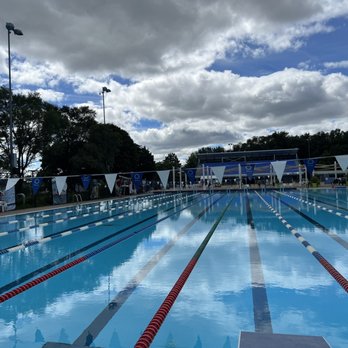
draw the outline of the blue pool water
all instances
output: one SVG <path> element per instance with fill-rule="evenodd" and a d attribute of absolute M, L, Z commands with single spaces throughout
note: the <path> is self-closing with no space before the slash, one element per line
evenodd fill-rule
<path fill-rule="evenodd" d="M 0 300 L 0 347 L 42 347 L 45 342 L 80 343 L 87 346 L 122 348 L 133 347 L 217 220 L 222 218 L 150 347 L 224 348 L 237 347 L 240 331 L 323 336 L 333 348 L 348 347 L 348 333 L 347 318 L 348 308 L 347 293 L 315 256 L 318 252 L 345 280 L 348 276 L 348 197 L 346 189 L 318 190 L 297 191 L 237 192 L 223 192 L 153 195 L 116 201 L 110 201 L 26 214 L 0 217 Z M 307 248 L 295 237 L 296 232 L 311 245 Z"/>

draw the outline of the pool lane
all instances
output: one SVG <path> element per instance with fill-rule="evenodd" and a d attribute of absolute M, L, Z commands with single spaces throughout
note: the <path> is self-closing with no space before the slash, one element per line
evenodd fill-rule
<path fill-rule="evenodd" d="M 91 262 L 77 265 L 73 273 L 69 271 L 49 280 L 46 285 L 42 284 L 2 304 L 2 318 L 11 315 L 11 308 L 20 308 L 23 320 L 27 322 L 24 328 L 18 321 L 17 336 L 24 342 L 29 342 L 35 330 L 33 327 L 38 327 L 46 340 L 52 340 L 57 341 L 56 330 L 65 330 L 67 336 L 72 337 L 84 328 L 86 324 L 85 320 L 90 321 L 105 305 L 105 298 L 113 298 L 117 292 L 126 287 L 134 274 L 134 270 L 139 269 L 147 262 L 149 257 L 153 256 L 154 252 L 163 245 L 165 240 L 161 238 L 161 233 L 171 233 L 174 237 L 178 231 L 203 209 L 207 208 L 212 201 L 206 194 L 201 201 L 197 199 L 197 203 L 180 212 L 177 204 L 177 214 L 161 222 L 150 231 L 139 238 L 136 236 L 123 243 L 95 256 Z M 149 248 L 148 240 L 156 231 L 160 238 L 155 238 L 155 243 Z M 38 317 L 30 315 L 31 308 L 35 308 L 35 313 L 40 313 Z M 69 323 L 69 328 L 66 327 L 65 323 Z M 69 313 L 64 316 L 67 310 Z"/>
<path fill-rule="evenodd" d="M 347 294 L 344 290 L 309 252 L 298 241 L 281 221 L 265 205 L 256 195 L 252 195 L 251 203 L 266 285 L 274 333 L 322 336 L 335 348 L 346 348 L 348 340 L 348 330 L 346 326 L 346 315 L 348 308 Z M 291 225 L 299 229 L 302 235 L 306 234 L 306 238 L 320 253 L 324 254 L 335 267 L 345 271 L 339 266 L 344 263 L 347 252 L 340 245 L 333 241 L 320 231 L 315 232 L 315 228 L 299 215 L 290 209 L 273 199 L 267 194 L 261 195 L 278 210 L 279 206 L 282 214 L 287 220 L 291 221 Z M 333 249 L 333 253 L 328 256 L 327 252 Z"/>
<path fill-rule="evenodd" d="M 254 329 L 254 325 L 249 258 L 249 249 L 245 210 L 245 203 L 237 193 L 233 193 L 233 202 L 221 221 L 182 290 L 153 342 L 153 347 L 164 346 L 193 347 L 200 344 L 204 347 L 236 347 L 240 328 Z M 117 334 L 121 346 L 132 347 L 161 304 L 204 239 L 221 212 L 229 201 L 227 197 L 222 200 L 191 229 L 188 234 L 182 237 L 174 247 L 136 290 L 113 319 L 109 323 L 94 342 L 95 346 L 108 346 Z"/>
<path fill-rule="evenodd" d="M 116 222 L 109 226 L 113 228 L 113 231 L 105 236 L 98 234 L 93 236 L 94 241 L 78 249 L 75 249 L 66 255 L 55 260 L 26 274 L 1 286 L 1 293 L 8 290 L 14 286 L 16 286 L 33 277 L 49 269 L 73 258 L 73 257 L 97 246 L 104 248 L 111 243 L 105 244 L 105 243 L 112 238 L 122 234 L 124 231 L 125 235 L 112 244 L 121 242 L 126 238 L 133 236 L 133 234 L 140 232 L 169 217 L 177 213 L 177 208 L 175 204 L 166 206 L 163 212 L 167 214 L 163 217 L 159 218 L 159 213 L 152 210 L 152 214 L 148 216 L 143 212 L 142 216 L 135 214 L 137 217 L 129 220 L 118 227 Z M 39 277 L 40 280 L 34 280 L 40 282 L 47 280 L 41 277 L 46 277 L 50 278 L 63 271 L 73 266 L 77 263 L 86 261 L 86 254 L 84 257 L 74 261 L 65 264 L 55 271 L 57 273 L 52 273 L 52 271 L 43 276 Z M 181 209 L 186 209 L 187 205 L 195 204 L 197 196 L 190 196 L 190 200 L 186 200 Z M 69 246 L 72 247 L 72 239 L 77 239 L 78 243 L 82 237 L 73 235 L 74 236 L 69 236 Z M 0 296 L 0 300 L 4 300 L 13 296 L 14 292 L 10 294 L 3 294 L 4 298 Z M 26 283 L 21 286 L 31 287 L 33 286 L 32 282 Z M 13 291 L 24 292 L 22 287 L 19 289 L 13 289 Z M 21 250 L 16 255 L 22 256 Z M 84 242 L 86 242 L 86 238 L 84 238 Z M 53 247 L 57 248 L 57 244 Z M 48 261 L 46 257 L 44 261 Z M 95 238 L 100 238 L 96 240 Z"/>
<path fill-rule="evenodd" d="M 258 196 L 277 217 L 282 223 L 293 235 L 307 250 L 311 255 L 313 255 L 328 272 L 348 294 L 348 280 L 324 257 L 305 239 L 303 237 L 293 226 L 289 224 L 287 220 L 275 209 L 265 200 L 257 193 Z"/>
<path fill-rule="evenodd" d="M 154 341 L 153 346 L 166 346 L 231 348 L 237 346 L 240 331 L 255 331 L 255 323 L 250 254 L 250 240 L 246 199 L 244 193 L 232 193 L 220 200 L 184 234 L 137 286 L 100 333 L 93 345 L 103 347 L 132 347 L 144 329 L 221 212 L 233 196 L 234 200 L 213 235 L 173 306 Z M 211 198 L 208 198 L 155 225 L 151 230 L 124 241 L 67 271 L 1 304 L 0 327 L 0 346 L 6 348 L 42 348 L 42 340 L 66 343 L 73 343 L 79 335 L 117 296 L 129 287 L 134 278 L 159 251 L 174 238 L 190 221 L 211 204 Z M 333 279 L 256 195 L 251 192 L 248 196 L 262 267 L 273 331 L 277 333 L 323 335 L 334 348 L 345 348 L 348 338 L 346 323 L 347 304 L 346 295 Z M 341 258 L 346 253 L 345 249 L 293 210 L 270 196 L 265 197 L 291 219 L 294 226 L 299 226 L 300 232 L 321 252 L 331 249 L 335 266 L 346 267 Z M 166 213 L 159 211 L 159 219 Z M 176 207 L 183 207 L 183 202 Z M 297 209 L 302 207 L 298 202 Z"/>

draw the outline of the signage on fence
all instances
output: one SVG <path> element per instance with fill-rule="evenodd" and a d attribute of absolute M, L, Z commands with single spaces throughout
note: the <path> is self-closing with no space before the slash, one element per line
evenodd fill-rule
<path fill-rule="evenodd" d="M 245 172 L 248 178 L 251 179 L 252 179 L 254 172 L 255 164 L 248 164 L 244 166 Z"/>
<path fill-rule="evenodd" d="M 91 175 L 81 175 L 81 178 L 84 189 L 87 190 L 89 186 L 91 179 Z"/>
<path fill-rule="evenodd" d="M 189 169 L 185 170 L 188 180 L 191 184 L 195 184 L 196 169 Z"/>
<path fill-rule="evenodd" d="M 137 192 L 142 188 L 142 180 L 143 174 L 142 172 L 138 172 L 136 173 L 132 173 L 131 175 L 132 181 L 134 185 Z"/>
<path fill-rule="evenodd" d="M 307 159 L 309 160 L 304 160 L 304 164 L 305 164 L 307 171 L 307 175 L 309 179 L 311 177 L 314 170 L 315 166 L 317 162 L 317 159 Z"/>
<path fill-rule="evenodd" d="M 32 178 L 32 187 L 33 195 L 37 194 L 40 188 L 42 182 L 42 178 L 38 177 L 34 178 Z"/>

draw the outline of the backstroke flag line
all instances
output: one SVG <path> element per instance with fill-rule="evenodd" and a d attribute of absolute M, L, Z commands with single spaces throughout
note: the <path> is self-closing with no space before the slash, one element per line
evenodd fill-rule
<path fill-rule="evenodd" d="M 337 161 L 339 164 L 342 170 L 345 171 L 347 169 L 348 165 L 348 155 L 337 155 L 339 156 L 335 156 Z"/>
<path fill-rule="evenodd" d="M 168 181 L 168 177 L 169 177 L 170 170 L 160 170 L 162 171 L 157 171 L 157 173 L 159 176 L 164 189 L 166 189 Z"/>
<path fill-rule="evenodd" d="M 271 162 L 273 168 L 276 174 L 279 181 L 280 183 L 282 180 L 282 176 L 283 176 L 287 161 L 274 161 L 276 162 Z"/>
<path fill-rule="evenodd" d="M 106 181 L 110 192 L 111 194 L 113 191 L 113 189 L 116 181 L 117 175 L 118 174 L 104 174 L 105 178 Z"/>
<path fill-rule="evenodd" d="M 7 181 L 5 191 L 6 191 L 12 188 L 20 179 L 21 178 L 9 178 Z"/>
<path fill-rule="evenodd" d="M 211 168 L 213 172 L 220 184 L 222 184 L 222 181 L 225 170 L 225 166 L 217 166 L 215 167 L 211 167 Z"/>
<path fill-rule="evenodd" d="M 56 177 L 55 178 L 58 194 L 60 195 L 61 194 L 64 187 L 66 183 L 67 176 L 58 176 Z"/>

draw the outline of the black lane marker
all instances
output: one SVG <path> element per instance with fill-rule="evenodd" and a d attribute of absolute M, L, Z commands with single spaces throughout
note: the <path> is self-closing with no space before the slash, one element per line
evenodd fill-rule
<path fill-rule="evenodd" d="M 193 256 L 184 269 L 168 294 L 153 317 L 148 325 L 145 329 L 136 343 L 135 342 L 134 348 L 148 348 L 151 344 L 161 327 L 171 309 L 184 286 L 186 282 L 190 276 L 203 252 L 208 244 L 212 236 L 232 203 L 232 198 L 229 203 L 225 207 L 217 219 L 214 223 L 206 236 L 198 248 Z"/>
<path fill-rule="evenodd" d="M 320 229 L 320 230 L 338 243 L 343 247 L 348 250 L 348 242 L 343 239 L 337 235 L 338 234 L 332 232 L 327 228 L 321 224 L 317 221 L 313 219 L 296 208 L 287 203 L 280 198 L 272 194 L 273 197 L 278 200 L 283 204 L 298 214 L 306 220 L 311 223 L 316 227 Z"/>
<path fill-rule="evenodd" d="M 266 333 L 273 333 L 270 311 L 269 309 L 267 293 L 264 280 L 261 257 L 259 251 L 257 238 L 249 198 L 246 194 L 246 202 L 247 222 L 249 226 L 248 230 L 251 274 L 252 282 L 252 291 L 254 314 L 255 332 Z"/>
<path fill-rule="evenodd" d="M 124 289 L 118 293 L 102 311 L 74 342 L 73 345 L 80 346 L 90 346 L 99 334 L 127 300 L 138 286 L 148 274 L 158 263 L 167 252 L 176 244 L 177 240 L 187 233 L 192 226 L 217 202 L 224 196 L 221 196 L 203 210 L 191 221 L 169 242 L 156 253 L 130 281 Z"/>
<path fill-rule="evenodd" d="M 12 288 L 21 284 L 45 271 L 46 271 L 61 263 L 74 257 L 75 256 L 96 246 L 107 240 L 141 224 L 142 223 L 152 219 L 158 216 L 158 213 L 157 213 L 150 216 L 120 230 L 114 233 L 92 243 L 91 243 L 84 247 L 79 249 L 56 260 L 40 268 L 21 277 L 16 280 L 9 283 L 5 285 L 0 288 L 0 294 L 4 293 Z M 169 208 L 162 211 L 162 212 L 166 212 L 176 208 L 174 206 Z M 196 203 L 191 203 L 193 204 L 188 205 L 185 209 L 195 204 Z M 200 201 L 208 198 L 203 198 L 198 201 Z M 193 201 L 196 199 L 194 197 Z"/>

